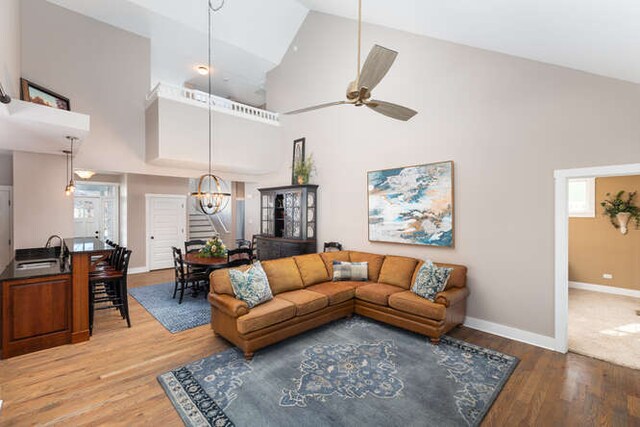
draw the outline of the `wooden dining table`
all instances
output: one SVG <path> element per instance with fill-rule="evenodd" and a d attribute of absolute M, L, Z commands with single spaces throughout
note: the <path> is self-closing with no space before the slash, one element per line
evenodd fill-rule
<path fill-rule="evenodd" d="M 225 268 L 228 262 L 226 257 L 205 257 L 199 256 L 200 254 L 196 252 L 191 253 L 184 254 L 184 262 L 188 265 L 194 267 L 200 267 L 208 269 L 210 271 L 221 268 Z"/>

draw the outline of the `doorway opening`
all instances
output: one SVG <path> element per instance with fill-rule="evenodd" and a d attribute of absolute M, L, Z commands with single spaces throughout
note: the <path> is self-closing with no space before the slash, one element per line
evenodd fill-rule
<path fill-rule="evenodd" d="M 104 241 L 108 239 L 118 243 L 119 239 L 119 184 L 115 183 L 81 182 L 76 183 L 76 190 L 74 194 L 74 235 L 78 237 L 94 237 Z"/>
<path fill-rule="evenodd" d="M 592 201 L 594 205 L 592 218 L 588 209 L 583 209 L 587 216 L 573 218 L 573 220 L 585 218 L 604 220 L 609 228 L 604 231 L 621 234 L 603 215 L 602 199 L 610 196 L 598 193 L 597 179 L 603 180 L 615 177 L 628 177 L 640 174 L 640 164 L 557 170 L 555 176 L 555 350 L 565 353 L 569 350 L 569 288 L 571 276 L 572 294 L 577 295 L 586 289 L 577 289 L 582 285 L 576 280 L 579 276 L 576 268 L 581 256 L 575 245 L 579 239 L 570 239 L 570 232 L 579 229 L 570 223 L 570 207 L 573 211 L 582 203 L 575 195 L 575 188 L 587 189 L 591 179 L 596 185 Z M 640 316 L 630 321 L 612 328 L 602 326 L 597 332 L 600 339 L 588 345 L 591 349 L 601 347 L 606 338 L 615 335 L 625 334 L 638 342 L 640 338 Z M 630 239 L 640 239 L 640 230 L 635 230 L 635 225 L 630 223 L 629 234 L 623 237 Z M 604 268 L 601 263 L 597 273 L 604 280 L 617 275 L 607 271 L 598 271 Z M 587 264 L 591 268 L 604 260 L 596 259 L 598 255 L 594 253 Z M 597 301 L 606 306 L 609 293 L 595 296 Z M 585 208 L 591 208 L 591 198 L 583 193 Z M 620 241 L 614 241 L 608 252 L 621 248 Z M 635 261 L 626 262 L 626 264 L 639 262 L 638 254 L 635 254 Z M 640 298 L 634 311 L 640 309 Z M 570 200 L 570 185 L 573 193 Z M 569 252 L 571 243 L 572 251 L 571 258 Z M 589 315 L 594 315 L 593 309 Z M 588 354 L 595 357 L 599 355 Z"/>
<path fill-rule="evenodd" d="M 13 232 L 12 215 L 12 186 L 0 186 L 0 270 L 4 270 L 6 266 L 13 258 L 13 240 L 12 236 Z"/>

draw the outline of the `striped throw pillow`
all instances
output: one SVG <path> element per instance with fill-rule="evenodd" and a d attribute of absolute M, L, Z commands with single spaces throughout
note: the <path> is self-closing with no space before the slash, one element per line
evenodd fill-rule
<path fill-rule="evenodd" d="M 368 262 L 355 262 L 333 261 L 333 281 L 368 281 Z"/>

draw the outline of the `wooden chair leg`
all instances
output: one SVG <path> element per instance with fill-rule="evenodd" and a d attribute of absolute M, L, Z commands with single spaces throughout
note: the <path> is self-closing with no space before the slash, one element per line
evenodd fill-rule
<path fill-rule="evenodd" d="M 95 285 L 94 283 L 90 283 L 89 288 L 89 327 L 90 337 L 92 334 L 93 327 L 95 308 L 95 301 L 94 303 L 95 296 L 94 298 Z"/>
<path fill-rule="evenodd" d="M 182 281 L 180 281 L 180 291 L 179 304 L 181 304 L 183 300 L 185 288 L 186 286 L 186 282 Z"/>
<path fill-rule="evenodd" d="M 126 282 L 125 278 L 120 281 L 120 285 L 122 298 L 121 305 L 122 303 L 122 310 L 124 314 L 124 317 L 126 321 L 129 328 L 131 327 L 131 323 L 129 313 L 128 299 L 128 295 Z"/>

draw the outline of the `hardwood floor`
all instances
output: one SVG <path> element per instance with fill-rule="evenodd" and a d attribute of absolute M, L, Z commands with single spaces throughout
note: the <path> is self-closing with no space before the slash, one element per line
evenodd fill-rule
<path fill-rule="evenodd" d="M 228 344 L 220 338 L 214 338 L 208 325 L 175 334 L 169 333 L 134 300 L 130 299 L 132 329 L 127 328 L 125 323 L 114 311 L 97 312 L 94 334 L 89 342 L 50 349 L 0 362 L 0 399 L 4 400 L 0 421 L 1 426 L 44 425 L 82 426 L 87 425 L 147 425 L 178 426 L 183 424 L 156 379 L 157 375 L 179 365 L 204 357 L 227 348 Z M 452 335 L 470 342 L 516 356 L 521 361 L 483 422 L 483 426 L 510 426 L 521 425 L 544 426 L 640 426 L 640 372 L 575 354 L 563 355 L 463 327 L 454 331 Z M 130 276 L 130 287 L 172 281 L 172 270 Z"/>

